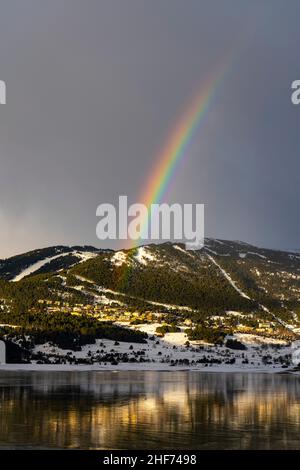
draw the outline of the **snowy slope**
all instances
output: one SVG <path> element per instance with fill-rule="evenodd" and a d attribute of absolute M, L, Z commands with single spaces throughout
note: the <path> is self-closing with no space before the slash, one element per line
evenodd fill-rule
<path fill-rule="evenodd" d="M 241 290 L 232 279 L 230 275 L 220 266 L 212 256 L 207 254 L 207 256 L 218 268 L 222 274 L 228 281 L 237 292 L 243 297 L 250 300 L 250 297 Z"/>
<path fill-rule="evenodd" d="M 37 250 L 2 261 L 0 264 L 1 271 L 0 276 L 12 282 L 17 282 L 30 275 L 37 273 L 58 271 L 89 260 L 98 256 L 100 251 L 92 247 L 60 247 L 55 247 Z"/>
<path fill-rule="evenodd" d="M 53 260 L 62 257 L 69 255 L 69 253 L 62 253 L 64 254 L 54 255 L 56 256 L 46 258 L 39 261 L 33 264 L 19 273 L 19 274 L 12 279 L 12 282 L 17 282 L 29 275 L 32 274 L 37 271 L 43 266 Z"/>

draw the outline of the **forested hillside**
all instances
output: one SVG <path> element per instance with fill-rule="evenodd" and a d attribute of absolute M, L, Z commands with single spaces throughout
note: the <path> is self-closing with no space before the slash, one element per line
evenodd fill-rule
<path fill-rule="evenodd" d="M 243 331 L 280 337 L 297 334 L 300 315 L 300 256 L 296 253 L 288 253 L 262 249 L 243 243 L 207 239 L 204 249 L 197 251 L 186 251 L 184 245 L 167 243 L 114 252 L 109 250 L 101 251 L 91 247 L 54 247 L 28 253 L 6 260 L 1 264 L 0 295 L 0 320 L 2 334 L 29 336 L 36 342 L 51 341 L 63 345 L 76 346 L 103 337 L 142 342 L 144 337 L 115 323 L 121 321 L 136 324 L 155 321 L 164 322 L 160 332 L 175 331 L 178 325 L 188 321 L 191 326 L 190 339 L 209 338 L 218 341 L 231 331 Z"/>

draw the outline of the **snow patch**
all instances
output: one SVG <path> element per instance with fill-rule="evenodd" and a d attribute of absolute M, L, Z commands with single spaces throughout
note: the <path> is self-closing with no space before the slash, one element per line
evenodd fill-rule
<path fill-rule="evenodd" d="M 263 255 L 256 252 L 253 252 L 249 251 L 248 254 L 254 255 L 259 257 L 263 259 L 266 259 L 266 256 Z"/>
<path fill-rule="evenodd" d="M 193 257 L 193 255 L 186 250 L 181 247 L 178 245 L 174 245 L 174 248 L 177 249 L 177 250 L 182 252 L 186 255 L 191 257 L 192 259 Z"/>
<path fill-rule="evenodd" d="M 156 257 L 152 254 L 147 249 L 146 247 L 140 247 L 139 249 L 138 247 L 137 254 L 133 257 L 141 264 L 146 265 L 149 263 L 147 262 L 152 262 L 156 260 Z"/>
<path fill-rule="evenodd" d="M 111 258 L 111 263 L 115 265 L 116 266 L 120 266 L 127 262 L 127 255 L 122 251 L 117 251 Z"/>
<path fill-rule="evenodd" d="M 90 259 L 92 259 L 98 256 L 98 254 L 94 252 L 81 252 L 77 251 L 74 253 L 70 253 L 72 254 L 79 258 L 81 261 L 82 262 L 86 261 Z"/>
<path fill-rule="evenodd" d="M 71 253 L 61 253 L 52 257 L 45 258 L 33 264 L 22 271 L 16 276 L 12 279 L 12 282 L 17 282 L 24 278 L 25 277 L 37 271 L 46 264 L 58 258 L 66 256 L 70 254 Z"/>

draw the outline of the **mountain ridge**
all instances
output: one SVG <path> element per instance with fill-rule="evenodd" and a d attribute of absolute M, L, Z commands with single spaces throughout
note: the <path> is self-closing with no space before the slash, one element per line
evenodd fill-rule
<path fill-rule="evenodd" d="M 142 343 L 150 340 L 138 335 L 151 331 L 151 335 L 181 335 L 185 342 L 206 342 L 218 345 L 230 344 L 234 347 L 244 348 L 239 338 L 265 338 L 269 341 L 288 342 L 298 338 L 300 328 L 300 254 L 256 247 L 247 243 L 206 238 L 204 247 L 197 251 L 188 251 L 182 243 L 151 244 L 125 250 L 101 250 L 91 247 L 52 247 L 27 253 L 7 260 L 6 264 L 0 266 L 0 332 L 6 338 L 27 347 L 30 338 L 31 350 L 35 351 L 39 344 L 50 344 L 60 348 L 73 350 L 104 338 Z"/>
<path fill-rule="evenodd" d="M 6 258 L 0 259 L 0 278 L 11 280 L 12 274 L 19 274 L 21 270 L 30 267 L 30 263 L 40 261 L 46 258 L 60 254 L 62 255 L 73 254 L 77 252 L 88 252 L 97 254 L 104 253 L 125 253 L 135 249 L 151 246 L 161 246 L 166 245 L 183 246 L 182 243 L 170 242 L 165 242 L 156 244 L 143 244 L 136 248 L 122 249 L 115 250 L 106 248 L 97 248 L 91 245 L 54 245 L 27 251 Z M 291 250 L 273 249 L 262 247 L 258 247 L 250 243 L 238 240 L 228 240 L 212 238 L 205 238 L 205 243 L 203 249 L 210 250 L 212 245 L 219 248 L 221 244 L 225 247 L 226 254 L 222 250 L 212 253 L 221 256 L 233 255 L 238 245 L 242 251 L 243 247 L 253 248 L 256 252 L 247 252 L 246 256 L 252 255 L 255 256 L 265 256 L 262 254 L 257 254 L 258 251 L 270 255 L 279 254 L 297 256 L 299 250 Z M 65 267 L 71 266 L 71 263 L 65 263 Z M 188 250 L 192 253 L 194 250 Z M 241 251 L 241 255 L 244 253 Z"/>

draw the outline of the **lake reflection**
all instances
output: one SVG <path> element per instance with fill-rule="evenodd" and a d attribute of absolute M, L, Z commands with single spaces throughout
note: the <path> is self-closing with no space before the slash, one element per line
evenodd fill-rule
<path fill-rule="evenodd" d="M 0 448 L 58 448 L 113 449 L 175 448 L 182 449 L 300 449 L 300 378 L 291 375 L 251 374 L 238 373 L 234 374 L 186 372 L 0 372 Z"/>

